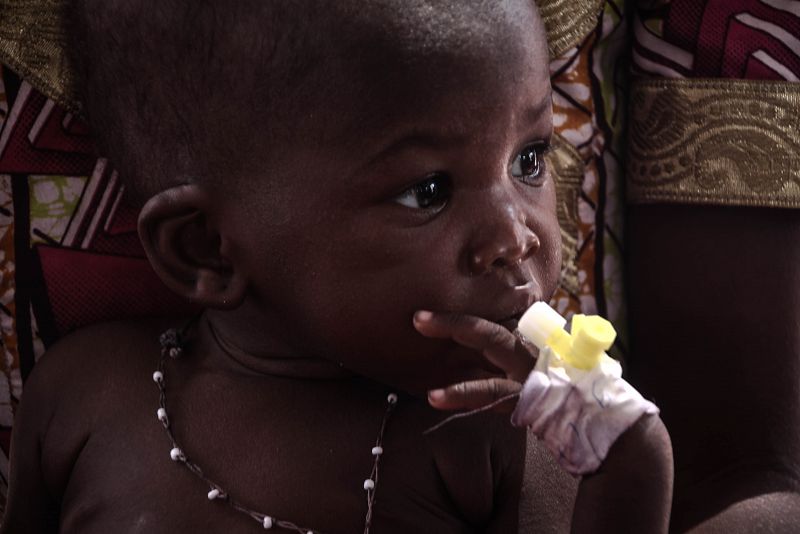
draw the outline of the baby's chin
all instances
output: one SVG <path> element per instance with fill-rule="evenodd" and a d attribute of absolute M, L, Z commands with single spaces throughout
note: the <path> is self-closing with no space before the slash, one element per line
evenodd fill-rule
<path fill-rule="evenodd" d="M 426 399 L 428 391 L 446 387 L 463 382 L 505 376 L 502 371 L 487 361 L 482 354 L 457 344 L 451 340 L 425 338 L 414 330 L 409 337 L 398 336 L 384 341 L 380 348 L 358 347 L 351 346 L 332 355 L 344 368 L 372 381 L 401 392 Z"/>

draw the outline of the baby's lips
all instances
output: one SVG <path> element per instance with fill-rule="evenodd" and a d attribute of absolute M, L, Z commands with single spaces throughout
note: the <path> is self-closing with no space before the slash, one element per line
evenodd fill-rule
<path fill-rule="evenodd" d="M 538 284 L 532 281 L 524 285 L 508 290 L 503 291 L 490 300 L 493 305 L 494 312 L 484 315 L 490 320 L 504 326 L 512 331 L 517 328 L 517 324 L 522 315 L 534 304 L 542 300 Z"/>
<path fill-rule="evenodd" d="M 503 320 L 498 323 L 499 324 L 511 332 L 513 332 L 517 329 L 519 321 L 521 314 L 514 316 L 507 319 Z"/>

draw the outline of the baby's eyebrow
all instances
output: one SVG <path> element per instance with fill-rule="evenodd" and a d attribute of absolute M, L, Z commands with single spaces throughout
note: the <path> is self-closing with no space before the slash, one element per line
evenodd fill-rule
<path fill-rule="evenodd" d="M 367 163 L 369 165 L 393 153 L 398 153 L 408 149 L 417 148 L 428 148 L 436 150 L 442 150 L 463 144 L 468 140 L 466 135 L 460 134 L 453 132 L 415 129 L 394 139 L 379 150 L 371 157 Z"/>
<path fill-rule="evenodd" d="M 540 118 L 544 114 L 549 111 L 552 106 L 552 91 L 549 89 L 545 97 L 532 107 L 527 109 L 525 113 L 525 117 L 527 121 L 532 122 Z"/>
<path fill-rule="evenodd" d="M 442 150 L 465 144 L 469 141 L 468 135 L 450 130 L 427 129 L 415 128 L 393 139 L 369 158 L 364 167 L 369 166 L 390 154 L 413 148 L 428 148 L 436 150 Z M 523 117 L 526 124 L 534 123 L 542 118 L 552 107 L 551 90 L 548 90 L 545 96 L 538 102 L 523 112 Z M 552 123 L 548 126 L 552 130 Z"/>

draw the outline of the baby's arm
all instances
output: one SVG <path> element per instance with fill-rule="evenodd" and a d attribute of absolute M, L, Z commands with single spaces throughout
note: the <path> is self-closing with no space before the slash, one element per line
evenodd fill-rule
<path fill-rule="evenodd" d="M 11 443 L 9 491 L 4 518 L 0 530 L 0 534 L 58 532 L 59 517 L 57 504 L 47 488 L 43 471 L 42 450 L 47 424 L 53 413 L 52 396 L 52 385 L 47 382 L 47 374 L 37 369 L 26 382 L 24 395 L 16 414 Z"/>
<path fill-rule="evenodd" d="M 672 460 L 669 436 L 657 415 L 645 415 L 619 437 L 609 450 L 604 462 L 597 471 L 584 477 L 579 485 L 578 496 L 573 514 L 572 532 L 667 532 L 672 491 Z M 504 372 L 505 376 L 457 384 L 429 393 L 429 401 L 434 407 L 442 409 L 470 409 L 480 407 L 521 391 L 522 385 L 533 367 L 532 353 L 520 340 L 501 326 L 479 318 L 449 314 L 416 314 L 415 325 L 421 333 L 429 337 L 449 338 L 464 346 L 482 353 L 486 359 Z"/>
<path fill-rule="evenodd" d="M 572 532 L 664 532 L 668 530 L 671 504 L 673 473 L 672 451 L 668 434 L 660 418 L 656 415 L 644 415 L 614 443 L 604 461 L 596 472 L 583 477 L 580 483 L 572 521 Z"/>
<path fill-rule="evenodd" d="M 23 396 L 16 414 L 12 435 L 8 500 L 0 534 L 35 533 L 58 532 L 62 500 L 75 464 L 90 435 L 89 428 L 103 405 L 103 399 L 97 397 L 95 392 L 109 388 L 100 387 L 110 377 L 108 355 L 120 351 L 121 344 L 116 342 L 101 327 L 93 327 L 68 335 L 50 348 L 37 364 L 25 383 Z"/>

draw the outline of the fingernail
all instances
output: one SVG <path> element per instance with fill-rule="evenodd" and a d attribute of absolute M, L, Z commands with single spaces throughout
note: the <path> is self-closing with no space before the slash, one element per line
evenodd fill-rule
<path fill-rule="evenodd" d="M 434 390 L 429 390 L 428 395 L 429 401 L 434 402 L 439 402 L 445 399 L 445 389 L 436 389 Z"/>
<path fill-rule="evenodd" d="M 420 310 L 415 313 L 414 318 L 417 321 L 426 322 L 424 321 L 429 321 L 432 317 L 433 316 L 432 312 L 424 310 Z"/>

